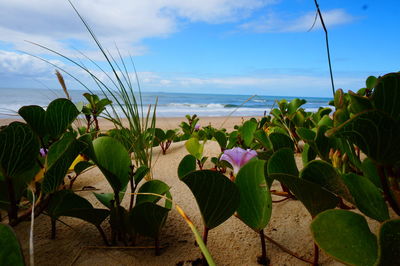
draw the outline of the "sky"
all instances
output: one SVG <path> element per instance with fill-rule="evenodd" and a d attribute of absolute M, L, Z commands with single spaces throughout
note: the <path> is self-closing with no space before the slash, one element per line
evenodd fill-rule
<path fill-rule="evenodd" d="M 129 63 L 132 56 L 143 91 L 164 92 L 177 92 L 285 96 L 332 97 L 324 33 L 319 18 L 311 30 L 316 12 L 314 0 L 130 0 L 70 0 L 91 27 L 104 47 L 117 58 L 119 50 L 128 65 L 128 72 L 133 76 L 133 69 Z M 67 0 L 0 0 L 0 88 L 59 88 L 54 72 L 56 67 L 35 57 L 40 57 L 69 72 L 91 88 L 96 88 L 87 73 L 60 57 L 29 42 L 34 42 L 55 50 L 75 60 L 82 62 L 102 80 L 106 81 L 106 75 L 85 60 L 82 54 L 94 60 L 108 73 L 105 62 L 79 18 Z M 400 71 L 400 5 L 397 0 L 318 0 L 328 30 L 335 87 L 355 91 L 364 86 L 366 78 L 370 75 L 378 76 L 390 72 Z M 83 89 L 81 85 L 65 75 L 68 89 Z"/>

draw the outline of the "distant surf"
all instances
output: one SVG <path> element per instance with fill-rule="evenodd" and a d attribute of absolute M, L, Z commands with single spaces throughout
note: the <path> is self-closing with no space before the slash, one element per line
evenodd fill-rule
<path fill-rule="evenodd" d="M 143 106 L 146 110 L 150 104 L 153 106 L 158 96 L 157 116 L 162 117 L 182 117 L 188 114 L 196 114 L 200 116 L 224 116 L 228 115 L 237 116 L 262 116 L 265 112 L 268 113 L 272 108 L 276 107 L 276 100 L 286 99 L 289 101 L 295 98 L 301 98 L 308 101 L 303 107 L 307 111 L 315 111 L 322 106 L 328 106 L 329 98 L 303 97 L 268 96 L 207 94 L 179 93 L 151 92 L 143 92 L 142 95 Z M 37 105 L 46 107 L 50 101 L 59 97 L 65 97 L 61 90 L 56 91 L 47 89 L 10 89 L 0 88 L 0 118 L 6 118 L 16 115 L 19 108 L 25 105 Z M 74 102 L 86 102 L 82 95 L 85 91 L 81 90 L 69 90 L 70 94 Z M 102 92 L 97 92 L 100 97 Z"/>

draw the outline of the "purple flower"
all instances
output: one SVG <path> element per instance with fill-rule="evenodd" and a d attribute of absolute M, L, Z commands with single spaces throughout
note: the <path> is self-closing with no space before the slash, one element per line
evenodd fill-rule
<path fill-rule="evenodd" d="M 48 151 L 47 149 L 41 148 L 39 152 L 40 152 L 41 157 L 45 157 Z"/>
<path fill-rule="evenodd" d="M 234 175 L 236 175 L 242 166 L 246 164 L 249 160 L 256 156 L 257 156 L 257 152 L 253 150 L 249 149 L 245 150 L 239 147 L 236 147 L 236 148 L 225 150 L 221 157 L 220 156 L 220 160 L 224 160 L 228 162 L 232 165 L 234 171 Z"/>
<path fill-rule="evenodd" d="M 196 130 L 194 131 L 198 131 L 200 128 L 200 124 L 196 124 L 194 129 Z"/>

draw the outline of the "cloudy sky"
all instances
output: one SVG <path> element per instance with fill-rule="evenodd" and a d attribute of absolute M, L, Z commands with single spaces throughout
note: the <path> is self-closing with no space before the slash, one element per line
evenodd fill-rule
<path fill-rule="evenodd" d="M 112 54 L 117 55 L 116 45 L 124 57 L 129 55 L 133 56 L 143 90 L 169 92 L 248 94 L 293 96 L 331 96 L 330 83 L 323 31 L 318 20 L 313 29 L 309 31 L 315 17 L 315 8 L 313 0 L 94 0 L 71 0 L 90 25 L 102 43 Z M 82 71 L 61 58 L 26 41 L 35 42 L 60 52 L 75 60 L 83 60 L 80 52 L 95 60 L 103 67 L 105 63 L 83 25 L 67 0 L 0 0 L 0 88 L 55 88 L 57 84 L 54 74 L 55 67 L 30 55 L 35 55 L 46 59 L 71 73 L 92 87 L 88 77 Z M 336 87 L 355 90 L 363 86 L 367 75 L 381 75 L 388 72 L 400 71 L 400 54 L 398 46 L 400 41 L 400 6 L 397 0 L 351 0 L 318 0 L 329 32 L 332 60 Z M 68 78 L 67 82 L 69 89 L 81 89 L 81 85 Z M 104 76 L 93 66 L 87 66 L 100 76 Z"/>

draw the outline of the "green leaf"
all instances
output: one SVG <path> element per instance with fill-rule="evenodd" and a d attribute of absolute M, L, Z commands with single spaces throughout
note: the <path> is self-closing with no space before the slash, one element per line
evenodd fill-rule
<path fill-rule="evenodd" d="M 329 160 L 329 153 L 331 146 L 332 148 L 331 141 L 333 140 L 331 140 L 325 136 L 325 134 L 328 129 L 328 127 L 324 125 L 321 125 L 317 130 L 317 135 L 315 141 L 316 146 L 318 151 L 318 154 L 321 158 L 322 159 L 326 161 Z"/>
<path fill-rule="evenodd" d="M 349 95 L 350 99 L 350 110 L 351 112 L 356 114 L 357 113 L 364 112 L 362 111 L 373 109 L 373 107 L 371 102 L 368 97 L 361 96 L 355 93 L 350 91 L 348 95 Z"/>
<path fill-rule="evenodd" d="M 359 176 L 353 173 L 349 173 L 344 175 L 343 174 L 343 179 L 351 193 L 359 210 L 368 216 L 372 218 L 381 222 L 389 219 L 389 214 L 387 206 L 385 201 L 380 190 L 367 178 L 362 176 Z"/>
<path fill-rule="evenodd" d="M 256 131 L 257 127 L 257 123 L 251 120 L 245 121 L 241 129 L 242 137 L 245 145 L 249 147 L 251 144 L 254 138 L 254 132 Z"/>
<path fill-rule="evenodd" d="M 235 180 L 236 185 L 239 189 L 240 195 L 240 204 L 237 210 L 238 215 L 243 222 L 254 230 L 259 231 L 265 228 L 270 220 L 272 209 L 272 201 L 270 192 L 264 176 L 264 168 L 265 162 L 261 160 L 252 160 L 241 168 Z"/>
<path fill-rule="evenodd" d="M 302 178 L 311 182 L 318 184 L 329 191 L 345 199 L 350 202 L 354 202 L 350 192 L 346 185 L 337 171 L 332 165 L 324 161 L 319 160 L 315 160 L 308 163 L 302 170 L 300 174 L 300 178 Z"/>
<path fill-rule="evenodd" d="M 362 215 L 343 210 L 328 210 L 318 215 L 311 224 L 311 231 L 314 239 L 318 246 L 335 259 L 347 264 L 354 265 L 374 265 L 377 258 L 377 240 L 375 235 L 371 232 L 365 219 Z"/>
<path fill-rule="evenodd" d="M 86 144 L 75 139 L 73 134 L 65 134 L 62 138 L 51 146 L 49 150 L 47 155 L 46 160 L 44 179 L 42 184 L 42 188 L 43 192 L 47 193 L 51 193 L 57 190 L 61 184 L 64 178 L 67 173 L 69 168 L 75 159 L 79 154 L 86 146 Z"/>
<path fill-rule="evenodd" d="M 185 146 L 188 152 L 196 158 L 196 159 L 200 160 L 202 157 L 204 146 L 204 144 L 201 144 L 197 138 L 195 138 L 193 137 L 186 141 Z"/>
<path fill-rule="evenodd" d="M 299 172 L 296 163 L 293 150 L 292 150 L 288 148 L 282 148 L 274 153 L 269 160 L 267 166 L 268 171 L 268 175 L 279 173 L 290 174 L 288 175 L 298 176 Z"/>
<path fill-rule="evenodd" d="M 25 265 L 23 254 L 19 243 L 16 235 L 10 226 L 0 223 L 0 247 L 1 245 L 0 254 L 0 265 L 7 265 L 20 266 Z"/>
<path fill-rule="evenodd" d="M 66 130 L 76 118 L 78 116 L 79 112 L 74 104 L 70 100 L 62 98 L 60 98 L 51 102 L 47 108 L 45 116 L 46 126 L 48 132 L 53 139 L 58 139 Z"/>
<path fill-rule="evenodd" d="M 196 170 L 196 159 L 193 155 L 189 154 L 183 158 L 179 164 L 178 169 L 178 176 L 181 180 L 187 174 Z"/>
<path fill-rule="evenodd" d="M 393 164 L 400 160 L 400 139 L 397 134 L 400 132 L 400 126 L 397 122 L 387 115 L 377 110 L 373 110 L 358 114 L 340 126 L 326 132 L 328 135 L 332 135 L 346 139 L 358 146 L 365 154 L 376 162 L 383 164 Z"/>
<path fill-rule="evenodd" d="M 305 165 L 312 160 L 314 160 L 315 159 L 317 155 L 315 151 L 311 147 L 308 143 L 305 143 L 304 147 L 303 148 L 302 155 L 302 159 L 303 165 Z"/>
<path fill-rule="evenodd" d="M 374 104 L 375 108 L 379 109 L 386 113 L 395 120 L 399 122 L 400 114 L 400 73 L 390 73 L 381 77 L 377 80 L 375 88 L 371 98 Z"/>
<path fill-rule="evenodd" d="M 38 136 L 42 138 L 47 134 L 46 120 L 45 119 L 46 112 L 42 107 L 35 105 L 30 105 L 28 106 L 24 106 L 19 109 L 18 113 L 27 123 Z"/>
<path fill-rule="evenodd" d="M 284 174 L 271 174 L 270 177 L 276 179 L 288 187 L 290 191 L 294 194 L 296 198 L 300 200 L 309 212 L 312 217 L 325 210 L 334 208 L 339 204 L 339 199 L 333 194 L 319 185 L 297 177 L 292 175 Z"/>
<path fill-rule="evenodd" d="M 264 130 L 260 129 L 256 131 L 255 130 L 254 137 L 264 148 L 264 149 L 268 150 L 272 150 L 273 148 L 273 146 L 270 140 Z"/>
<path fill-rule="evenodd" d="M 93 141 L 94 152 L 96 158 L 94 159 L 96 164 L 104 175 L 111 186 L 115 192 L 118 192 L 125 188 L 128 182 L 129 182 L 131 169 L 130 168 L 131 164 L 131 160 L 129 155 L 126 149 L 120 142 L 115 139 L 111 137 L 99 137 Z"/>
<path fill-rule="evenodd" d="M 380 179 L 377 168 L 373 162 L 370 158 L 365 158 L 361 165 L 362 172 L 363 170 L 363 175 L 368 178 L 375 186 L 381 189 L 382 189 L 382 185 Z"/>
<path fill-rule="evenodd" d="M 17 122 L 13 122 L 0 131 L 0 172 L 2 172 L 3 176 L 7 178 L 12 178 L 33 168 L 39 153 L 39 144 L 37 138 L 29 126 L 23 123 Z"/>
<path fill-rule="evenodd" d="M 90 167 L 94 165 L 93 163 L 86 161 L 80 161 L 82 162 L 78 162 L 75 166 L 74 169 L 75 173 L 79 175 L 80 174 L 85 170 Z"/>
<path fill-rule="evenodd" d="M 159 180 L 150 180 L 145 183 L 139 188 L 138 193 L 152 193 L 162 195 L 169 191 L 170 187 L 165 183 Z M 148 202 L 157 203 L 161 198 L 157 196 L 153 195 L 142 195 L 138 194 L 136 198 L 136 205 L 146 202 Z"/>
<path fill-rule="evenodd" d="M 150 170 L 146 165 L 143 165 L 139 167 L 136 171 L 134 177 L 135 184 L 138 185 L 143 178 L 148 174 Z"/>
<path fill-rule="evenodd" d="M 221 149 L 225 149 L 227 145 L 227 137 L 225 133 L 221 131 L 217 131 L 214 133 L 214 137 L 218 143 L 221 148 Z"/>
<path fill-rule="evenodd" d="M 273 150 L 276 151 L 282 148 L 289 148 L 293 150 L 294 150 L 294 146 L 293 142 L 290 138 L 290 137 L 284 134 L 278 133 L 271 133 L 269 136 L 269 138 L 271 142 L 273 145 Z"/>
<path fill-rule="evenodd" d="M 400 265 L 400 222 L 399 218 L 394 220 L 385 221 L 381 226 L 378 238 L 379 246 L 378 256 L 378 260 L 376 265 L 383 266 L 393 266 Z"/>
<path fill-rule="evenodd" d="M 239 195 L 239 191 L 235 184 L 232 182 L 225 176 L 218 172 L 207 170 L 201 170 L 199 171 L 191 172 L 181 179 L 191 190 L 195 197 L 204 221 L 205 226 L 209 229 L 211 229 L 219 225 L 231 217 L 238 207 L 240 202 Z"/>
<path fill-rule="evenodd" d="M 322 117 L 320 121 L 319 121 L 317 125 L 318 127 L 323 126 L 332 127 L 333 125 L 333 121 L 330 117 L 329 115 L 326 115 Z"/>
<path fill-rule="evenodd" d="M 130 220 L 134 227 L 135 231 L 142 235 L 152 237 L 154 238 L 158 236 L 160 232 L 162 227 L 165 223 L 169 210 L 168 208 L 165 208 L 151 202 L 145 202 L 135 206 L 132 210 L 130 214 Z"/>
<path fill-rule="evenodd" d="M 166 140 L 166 135 L 165 133 L 162 129 L 158 128 L 153 129 L 155 130 L 154 135 L 155 133 L 155 137 L 159 140 L 157 141 L 164 142 L 162 141 Z"/>
<path fill-rule="evenodd" d="M 366 81 L 366 87 L 369 89 L 373 89 L 375 87 L 377 80 L 378 79 L 374 76 L 369 76 Z"/>
<path fill-rule="evenodd" d="M 296 133 L 300 136 L 300 138 L 306 142 L 312 142 L 314 141 L 316 137 L 316 133 L 310 129 L 302 127 L 296 129 Z"/>
<path fill-rule="evenodd" d="M 290 102 L 287 107 L 288 111 L 288 113 L 289 115 L 295 113 L 301 105 L 305 104 L 307 100 L 301 99 L 296 98 L 291 101 Z"/>

